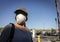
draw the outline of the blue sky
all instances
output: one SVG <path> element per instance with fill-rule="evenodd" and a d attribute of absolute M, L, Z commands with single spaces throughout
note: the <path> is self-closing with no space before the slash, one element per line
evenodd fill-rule
<path fill-rule="evenodd" d="M 15 16 L 14 11 L 18 8 L 23 7 L 27 9 L 28 13 L 28 21 L 26 23 L 27 27 L 31 29 L 51 29 L 52 28 L 57 29 L 57 24 L 55 20 L 56 16 L 57 17 L 56 13 L 55 0 L 0 0 L 0 27 L 3 27 L 10 23 L 15 23 Z M 60 4 L 60 1 L 59 2 Z M 59 7 L 60 9 L 60 6 Z"/>

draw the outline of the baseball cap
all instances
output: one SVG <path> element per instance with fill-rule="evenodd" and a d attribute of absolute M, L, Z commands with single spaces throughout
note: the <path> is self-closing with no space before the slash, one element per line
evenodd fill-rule
<path fill-rule="evenodd" d="M 27 16 L 28 14 L 26 9 L 24 8 L 19 8 L 13 12 L 17 15 L 21 13 L 22 14 Z"/>

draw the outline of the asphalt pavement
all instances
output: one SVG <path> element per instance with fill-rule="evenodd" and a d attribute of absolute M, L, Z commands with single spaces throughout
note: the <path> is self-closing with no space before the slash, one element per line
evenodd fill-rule
<path fill-rule="evenodd" d="M 40 38 L 42 40 L 39 42 L 60 42 L 60 41 L 57 41 L 58 37 L 59 36 L 44 36 Z"/>

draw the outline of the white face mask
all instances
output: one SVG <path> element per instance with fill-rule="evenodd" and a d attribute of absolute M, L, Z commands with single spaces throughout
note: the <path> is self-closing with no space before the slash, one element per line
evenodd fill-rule
<path fill-rule="evenodd" d="M 20 14 L 16 16 L 16 21 L 19 25 L 20 24 L 26 21 L 26 17 L 22 14 Z"/>

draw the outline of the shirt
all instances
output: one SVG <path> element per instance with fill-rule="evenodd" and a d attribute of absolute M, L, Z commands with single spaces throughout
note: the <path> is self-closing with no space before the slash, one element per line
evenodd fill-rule
<path fill-rule="evenodd" d="M 24 31 L 17 28 L 15 28 L 13 37 L 12 42 L 33 42 L 32 39 L 32 37 L 30 31 L 26 29 L 25 31 L 24 29 Z M 10 31 L 11 26 L 12 27 L 10 23 L 9 25 L 5 26 L 5 27 L 2 33 L 0 40 L 2 42 L 6 42 L 7 39 Z"/>
<path fill-rule="evenodd" d="M 27 30 L 24 30 L 24 31 L 17 28 L 15 28 L 14 36 L 12 42 L 32 42 L 31 39 L 32 41 L 31 37 L 31 33 Z"/>

